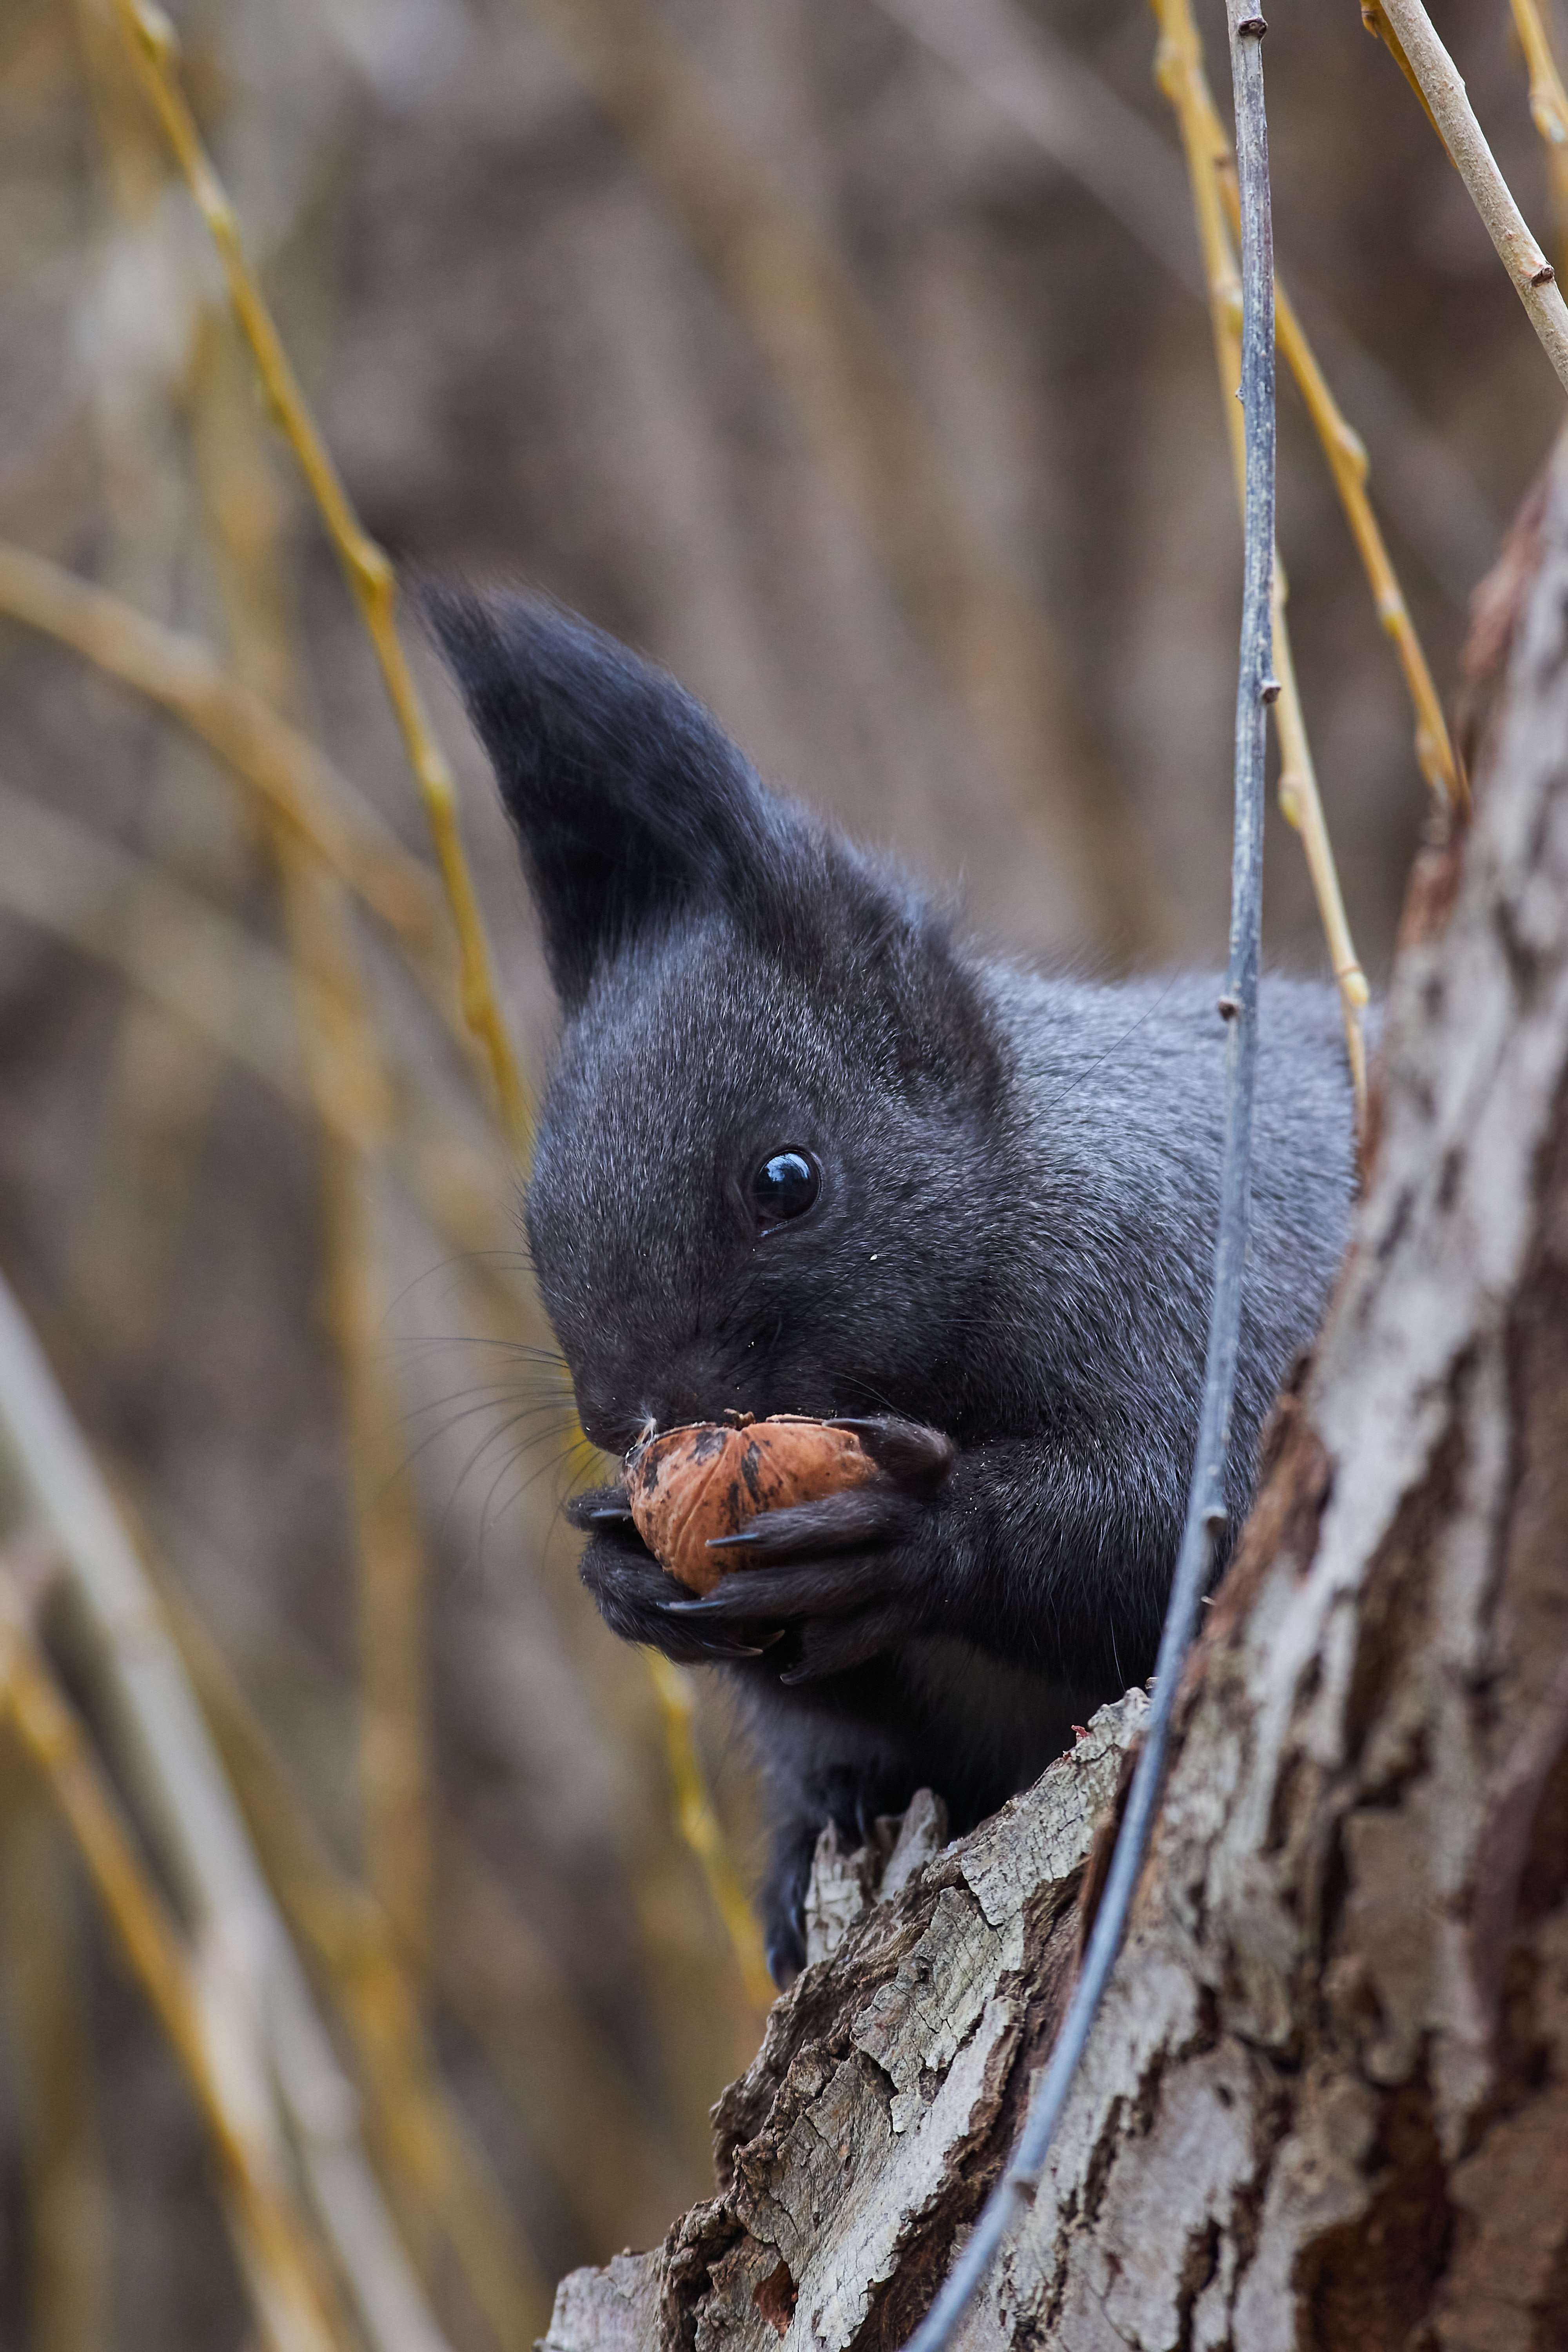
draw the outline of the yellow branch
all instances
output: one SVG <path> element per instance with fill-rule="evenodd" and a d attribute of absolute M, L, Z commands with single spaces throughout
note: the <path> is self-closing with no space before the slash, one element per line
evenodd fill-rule
<path fill-rule="evenodd" d="M 54 638 L 174 716 L 296 831 L 309 846 L 394 931 L 437 1006 L 447 1000 L 446 974 L 436 950 L 446 923 L 441 894 L 429 869 L 403 849 L 388 826 L 315 745 L 226 671 L 199 639 L 155 622 L 113 593 L 32 552 L 0 541 L 0 614 Z"/>
<path fill-rule="evenodd" d="M 771 2005 L 774 1990 L 766 1966 L 756 1920 L 735 1871 L 708 1792 L 696 1744 L 693 1706 L 689 1684 L 681 1670 L 653 1651 L 644 1652 L 661 1712 L 680 1833 L 701 1865 L 712 1899 L 731 1938 L 748 1998 L 762 2010 Z"/>
<path fill-rule="evenodd" d="M 1276 277 L 1276 339 L 1300 390 L 1322 447 L 1371 588 L 1379 620 L 1394 643 L 1416 719 L 1415 753 L 1424 777 L 1441 803 L 1462 802 L 1467 794 L 1439 701 L 1415 629 L 1366 491 L 1368 467 L 1365 447 L 1338 406 L 1288 294 Z M 1239 199 L 1231 152 L 1203 70 L 1200 49 L 1183 68 L 1184 94 L 1180 103 L 1192 107 L 1198 119 L 1232 233 L 1239 234 Z"/>
<path fill-rule="evenodd" d="M 409 1968 L 423 1979 L 429 1940 L 430 1811 L 425 1549 L 386 1348 L 375 1230 L 378 1180 L 392 1116 L 392 1094 L 376 1027 L 365 998 L 349 902 L 338 880 L 307 852 L 289 826 L 271 827 L 309 1089 L 320 1121 L 321 1205 L 330 1320 L 342 1370 L 357 1557 L 361 1653 L 361 1787 L 365 1848 L 373 1887 L 397 1928 Z M 193 399 L 196 478 L 215 552 L 232 656 L 241 675 L 277 709 L 293 710 L 299 693 L 289 601 L 281 551 L 285 523 L 251 404 L 212 351 L 197 373 Z"/>
<path fill-rule="evenodd" d="M 110 2252 L 111 2210 L 93 2080 L 93 2057 L 87 2014 L 83 1942 L 68 1843 L 35 1774 L 25 1766 L 13 1740 L 0 1742 L 0 1971 L 11 2028 L 13 2091 L 26 2210 L 26 2231 L 12 2270 L 24 2272 L 29 2352 L 105 2352 L 111 2340 Z"/>
<path fill-rule="evenodd" d="M 459 943 L 463 1014 L 485 1050 L 504 1129 L 515 1150 L 524 1148 L 528 1127 L 525 1094 L 497 999 L 488 940 L 458 833 L 454 778 L 430 729 L 395 624 L 395 578 L 390 560 L 360 524 L 312 417 L 246 254 L 234 209 L 207 155 L 178 78 L 178 43 L 169 18 L 147 0 L 113 0 L 115 17 L 137 71 L 217 251 L 233 307 L 279 425 L 291 446 L 347 576 L 373 644 L 424 803 Z"/>
<path fill-rule="evenodd" d="M 1245 460 L 1241 408 L 1234 394 L 1240 379 L 1241 292 L 1221 188 L 1230 164 L 1229 148 L 1207 90 L 1200 43 L 1188 0 L 1151 0 L 1159 28 L 1154 77 L 1176 114 L 1188 169 L 1207 289 L 1218 374 L 1238 502 L 1244 495 Z M 1287 581 L 1276 549 L 1272 601 L 1273 667 L 1281 689 L 1273 709 L 1281 758 L 1279 788 L 1282 812 L 1300 835 L 1341 1002 L 1358 1126 L 1365 1128 L 1364 1009 L 1370 992 L 1350 932 L 1318 787 L 1296 679 L 1286 614 Z"/>
<path fill-rule="evenodd" d="M 1545 145 L 1561 266 L 1568 266 L 1568 97 L 1552 48 L 1550 37 L 1538 0 L 1511 0 L 1513 17 L 1529 71 L 1529 102 L 1533 121 Z"/>
<path fill-rule="evenodd" d="M 1525 220 L 1483 132 L 1455 61 L 1438 37 L 1420 0 L 1378 0 L 1375 18 L 1367 20 L 1371 30 L 1382 30 L 1384 18 L 1395 37 L 1390 44 L 1410 79 L 1418 87 L 1426 110 L 1461 178 L 1560 383 L 1568 391 L 1568 310 L 1555 272 Z"/>
<path fill-rule="evenodd" d="M 550 2298 L 497 2180 L 446 2091 L 385 1914 L 372 1896 L 340 1870 L 211 1635 L 171 1579 L 159 1579 L 172 1627 L 271 1882 L 297 1937 L 315 1956 L 357 2050 L 359 2078 L 376 2112 L 380 2137 L 398 2180 L 437 2218 L 481 2312 L 503 2352 L 524 2352 L 546 2321 Z"/>
<path fill-rule="evenodd" d="M 267 2340 L 279 2352 L 348 2352 L 351 2339 L 330 2317 L 316 2283 L 317 2259 L 303 2219 L 246 2120 L 231 2108 L 223 2065 L 209 2042 L 210 2021 L 195 1991 L 190 1958 L 137 1853 L 99 1767 L 42 1654 L 26 1628 L 19 1597 L 12 1590 L 0 1607 L 0 1708 L 48 1786 L 102 1903 L 206 2118 L 251 2258 L 247 2265 Z"/>
<path fill-rule="evenodd" d="M 1361 16 L 1364 29 L 1383 42 L 1416 97 L 1434 130 L 1441 140 L 1443 134 L 1425 92 L 1394 29 L 1384 14 L 1379 0 L 1361 0 Z"/>

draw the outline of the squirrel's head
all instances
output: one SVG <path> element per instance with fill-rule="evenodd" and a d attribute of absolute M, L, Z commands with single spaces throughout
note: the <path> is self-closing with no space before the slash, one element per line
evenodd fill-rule
<path fill-rule="evenodd" d="M 710 715 L 671 679 L 588 625 L 539 600 L 440 590 L 427 604 L 515 827 L 565 1023 L 528 1186 L 527 1223 L 542 1293 L 572 1373 L 584 1429 L 605 1449 L 619 1453 L 644 1427 L 748 1412 L 953 1413 L 992 1271 L 999 1054 L 974 977 L 941 916 L 896 875 L 763 786 Z"/>

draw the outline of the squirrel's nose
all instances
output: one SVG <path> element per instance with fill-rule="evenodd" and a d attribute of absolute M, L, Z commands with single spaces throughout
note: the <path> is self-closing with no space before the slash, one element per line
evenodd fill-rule
<path fill-rule="evenodd" d="M 645 1434 L 721 1417 L 727 1410 L 750 1409 L 750 1400 L 740 1395 L 735 1377 L 722 1369 L 710 1350 L 689 1347 L 669 1357 L 661 1367 L 641 1362 L 631 1372 L 609 1381 L 580 1384 L 577 1393 L 578 1412 L 584 1433 L 592 1443 L 606 1453 L 623 1454 Z"/>

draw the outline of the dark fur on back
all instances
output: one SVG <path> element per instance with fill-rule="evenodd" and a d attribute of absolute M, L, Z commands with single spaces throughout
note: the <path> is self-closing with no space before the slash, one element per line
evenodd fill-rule
<path fill-rule="evenodd" d="M 763 787 L 708 713 L 673 682 L 584 624 L 537 601 L 439 593 L 431 613 L 492 762 L 521 846 L 565 1020 L 527 1198 L 534 1264 L 590 1437 L 617 1454 L 643 1430 L 737 1411 L 863 1417 L 884 1475 L 874 1487 L 758 1522 L 750 1567 L 698 1605 L 643 1550 L 614 1487 L 583 1500 L 584 1575 L 615 1630 L 683 1659 L 718 1659 L 742 1689 L 773 1784 L 778 1842 L 763 1904 L 776 1973 L 799 1965 L 799 1901 L 816 1832 L 829 1818 L 853 1828 L 931 1783 L 963 1826 L 1026 1783 L 1062 1745 L 1073 1717 L 1150 1670 L 1195 1438 L 1220 1157 L 1223 1035 L 1214 980 L 1183 975 L 1110 986 L 1032 976 L 973 951 L 903 878 Z M 1264 983 L 1254 1195 L 1229 1499 L 1240 1517 L 1263 1415 L 1293 1354 L 1311 1335 L 1343 1245 L 1352 1176 L 1350 1094 L 1332 989 L 1274 979 Z M 822 1189 L 809 1213 L 762 1231 L 750 1184 L 763 1160 L 793 1148 L 819 1164 Z"/>

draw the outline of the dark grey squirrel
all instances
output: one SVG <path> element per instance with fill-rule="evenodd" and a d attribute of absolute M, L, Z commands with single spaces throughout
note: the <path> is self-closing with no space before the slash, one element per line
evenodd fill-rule
<path fill-rule="evenodd" d="M 564 1019 L 525 1202 L 533 1265 L 589 1438 L 618 1456 L 644 1433 L 736 1412 L 847 1418 L 880 1466 L 873 1483 L 752 1522 L 746 1571 L 697 1600 L 644 1549 L 618 1486 L 578 1497 L 568 1515 L 590 1533 L 580 1572 L 613 1631 L 679 1661 L 719 1663 L 740 1693 L 769 1787 L 774 1842 L 760 1901 L 771 1969 L 785 1983 L 803 1963 L 802 1904 L 817 1832 L 831 1821 L 853 1837 L 929 1784 L 964 1830 L 1037 1776 L 1094 1706 L 1150 1674 L 1179 1538 L 1201 1391 L 1221 1143 L 1224 1033 L 1214 978 L 1182 974 L 1103 984 L 1031 973 L 980 951 L 901 874 L 763 784 L 710 714 L 667 675 L 546 601 L 435 589 L 427 605 L 515 826 Z M 1234 1528 L 1247 1506 L 1261 1423 L 1294 1355 L 1312 1336 L 1344 1245 L 1353 1182 L 1352 1095 L 1332 987 L 1275 976 L 1263 982 L 1253 1202 L 1227 1501 Z"/>

